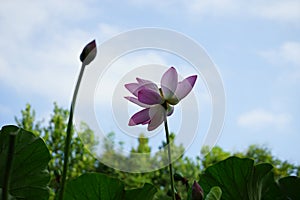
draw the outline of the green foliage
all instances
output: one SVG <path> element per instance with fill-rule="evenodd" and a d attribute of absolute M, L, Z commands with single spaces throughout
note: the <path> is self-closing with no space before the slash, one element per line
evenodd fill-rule
<path fill-rule="evenodd" d="M 76 199 L 87 200 L 93 199 L 116 200 L 127 200 L 136 199 L 151 200 L 156 192 L 156 190 L 153 186 L 149 184 L 145 184 L 143 188 L 134 189 L 130 190 L 125 190 L 124 185 L 119 179 L 111 178 L 103 174 L 91 173 L 87 173 L 67 183 L 66 191 L 64 200 L 72 200 Z"/>
<path fill-rule="evenodd" d="M 8 200 L 16 200 L 16 198 L 15 197 L 10 195 L 9 193 L 8 196 Z M 2 200 L 2 188 L 0 188 L 0 200 Z"/>
<path fill-rule="evenodd" d="M 41 130 L 40 126 L 42 122 L 41 121 L 37 122 L 35 120 L 35 116 L 36 114 L 34 110 L 32 109 L 30 104 L 26 104 L 25 109 L 20 111 L 22 116 L 19 120 L 16 116 L 15 119 L 17 126 L 22 128 L 25 130 L 32 132 L 39 137 Z"/>
<path fill-rule="evenodd" d="M 213 186 L 217 186 L 221 187 L 223 195 L 222 194 L 222 199 L 226 200 L 233 199 L 249 200 L 270 199 L 274 199 L 281 198 L 275 194 L 279 191 L 270 194 L 270 190 L 274 188 L 275 183 L 272 171 L 273 168 L 272 165 L 266 163 L 262 164 L 254 165 L 254 160 L 246 158 L 231 157 L 227 159 L 207 168 L 204 173 L 200 177 L 199 183 L 203 188 L 205 193 L 209 192 L 209 191 Z"/>
<path fill-rule="evenodd" d="M 11 125 L 2 127 L 0 134 L 0 187 L 2 187 L 3 179 L 5 171 L 5 166 L 7 158 L 8 153 L 9 135 L 12 133 L 17 133 L 15 142 L 14 147 L 14 152 L 10 177 L 9 192 L 12 196 L 17 197 L 17 199 L 48 199 L 49 195 L 49 189 L 47 186 L 50 178 L 49 174 L 47 170 L 47 165 L 50 159 L 50 155 L 48 150 L 44 142 L 41 138 L 37 137 L 32 133 Z"/>
<path fill-rule="evenodd" d="M 50 184 L 49 186 L 53 189 L 52 193 L 56 193 L 59 188 L 61 174 L 63 165 L 64 149 L 64 143 L 66 136 L 66 130 L 68 115 L 69 114 L 67 110 L 59 107 L 55 102 L 53 112 L 50 117 L 48 125 L 40 122 L 36 122 L 35 117 L 35 112 L 28 103 L 25 110 L 20 111 L 22 115 L 20 119 L 15 118 L 18 125 L 25 128 L 26 127 L 28 131 L 34 132 L 38 136 L 43 138 L 50 152 L 51 158 L 48 168 L 51 176 Z M 97 143 L 92 130 L 85 124 L 81 124 L 80 130 L 77 130 L 76 134 L 73 134 L 73 136 L 71 144 L 72 152 L 70 152 L 69 160 L 69 164 L 68 177 L 72 179 L 80 175 L 85 172 L 94 171 L 96 166 L 98 162 L 94 158 L 87 149 L 86 149 L 81 140 L 78 136 L 79 135 L 90 145 L 89 148 L 92 149 Z"/>
<path fill-rule="evenodd" d="M 125 200 L 140 199 L 147 200 L 151 200 L 153 199 L 155 194 L 157 191 L 157 189 L 152 185 L 147 183 L 146 182 L 142 188 L 139 188 L 128 190 L 125 191 Z"/>
<path fill-rule="evenodd" d="M 148 143 L 149 139 L 144 136 L 144 134 L 141 134 L 138 139 L 138 144 L 139 142 L 137 149 L 132 148 L 131 152 L 134 153 L 150 153 L 151 149 Z"/>
<path fill-rule="evenodd" d="M 295 198 L 295 186 L 299 183 L 299 179 L 288 178 L 279 180 L 279 186 L 274 180 L 274 173 L 276 179 L 289 175 L 299 175 L 299 171 L 300 167 L 292 164 L 286 161 L 282 161 L 273 156 L 268 148 L 262 146 L 252 145 L 244 152 L 231 153 L 225 151 L 219 147 L 215 147 L 210 152 L 208 148 L 203 148 L 201 152 L 204 158 L 197 157 L 193 159 L 186 157 L 181 157 L 173 163 L 175 173 L 181 174 L 185 181 L 177 181 L 176 186 L 177 196 L 187 200 L 188 191 L 193 180 L 205 171 L 200 180 L 200 184 L 203 188 L 207 198 L 218 197 L 211 194 L 207 194 L 211 189 L 216 192 L 215 186 L 220 185 L 222 193 L 222 199 L 251 199 L 251 194 L 254 199 L 266 199 Z M 157 187 L 158 191 L 155 195 L 154 199 L 170 199 L 168 192 L 170 189 L 170 181 L 167 167 L 148 173 L 130 173 L 122 172 L 106 166 L 94 159 L 89 152 L 84 146 L 82 140 L 93 150 L 98 143 L 92 130 L 85 124 L 81 124 L 80 130 L 76 130 L 72 138 L 69 169 L 68 176 L 71 180 L 86 172 L 95 171 L 108 174 L 123 181 L 125 188 L 131 196 L 127 197 L 128 199 L 139 194 L 148 188 L 148 193 L 151 193 L 149 182 Z M 54 108 L 49 120 L 48 124 L 41 121 L 36 121 L 35 116 L 35 112 L 28 103 L 25 110 L 20 111 L 22 115 L 20 119 L 15 118 L 18 125 L 31 131 L 37 136 L 41 136 L 47 145 L 51 155 L 51 160 L 48 167 L 51 176 L 51 180 L 49 186 L 52 190 L 52 193 L 56 192 L 59 188 L 62 166 L 64 141 L 66 136 L 66 127 L 68 115 L 68 111 L 54 104 Z M 103 159 L 111 159 L 113 154 L 117 159 L 113 161 L 120 163 L 137 153 L 148 153 L 152 150 L 148 143 L 148 139 L 141 135 L 138 141 L 138 146 L 132 149 L 130 155 L 125 156 L 120 154 L 115 147 L 115 136 L 113 132 L 105 138 Z M 161 152 L 154 154 L 150 154 L 137 162 L 129 163 L 131 165 L 138 165 L 141 167 L 146 167 L 154 160 L 167 161 L 167 155 Z M 184 150 L 182 146 L 176 146 L 173 142 L 171 146 L 173 154 L 182 154 Z M 242 158 L 249 157 L 254 160 L 247 159 L 233 158 L 228 159 L 232 154 Z M 175 135 L 171 133 L 171 141 L 174 140 Z M 166 145 L 163 140 L 160 149 Z M 92 179 L 97 180 L 96 174 Z M 123 142 L 119 142 L 122 148 Z M 268 161 L 271 164 L 263 164 Z"/>
<path fill-rule="evenodd" d="M 220 187 L 216 186 L 215 186 L 211 188 L 209 192 L 206 196 L 205 200 L 220 200 L 222 195 L 222 191 Z M 203 198 L 204 200 L 203 193 L 202 194 L 198 196 L 196 192 L 196 194 L 192 194 L 193 192 L 192 193 L 192 188 L 193 187 L 189 188 L 187 200 L 203 200 Z"/>
<path fill-rule="evenodd" d="M 125 182 L 125 187 L 128 189 L 140 187 L 146 183 L 150 183 L 154 185 L 159 189 L 155 196 L 155 199 L 169 199 L 168 192 L 170 189 L 170 179 L 168 171 L 168 167 L 163 168 L 156 171 L 151 172 L 147 173 L 132 173 L 122 172 L 117 170 L 113 170 L 99 163 L 97 170 L 99 172 L 109 174 Z M 200 173 L 200 168 L 199 159 L 195 163 L 195 161 L 186 157 L 181 157 L 173 163 L 174 169 L 176 173 L 184 174 L 185 178 L 191 183 Z M 118 156 L 118 158 L 115 162 L 121 161 L 127 159 L 127 157 L 119 154 L 114 150 L 115 148 L 114 144 L 115 134 L 109 132 L 104 143 L 105 152 L 102 159 L 110 159 L 111 155 Z M 136 148 L 132 148 L 131 153 L 149 153 L 151 149 L 150 149 L 147 137 L 146 139 L 142 133 L 138 140 L 138 144 Z M 132 164 L 137 164 L 141 167 L 146 166 L 154 160 L 167 160 L 167 155 L 162 153 L 157 153 L 151 156 L 145 157 L 145 159 L 141 159 L 138 163 L 129 163 Z M 187 199 L 186 185 L 177 181 L 176 188 L 182 199 Z M 183 152 L 183 146 L 176 146 L 173 142 L 171 146 L 172 151 L 179 153 Z M 170 140 L 173 141 L 175 136 L 174 134 L 170 134 Z M 161 148 L 167 143 L 163 142 L 162 141 Z"/>
<path fill-rule="evenodd" d="M 212 187 L 210 191 L 207 195 L 205 199 L 206 200 L 220 200 L 222 195 L 222 191 L 220 187 L 216 186 L 214 187 Z"/>
<path fill-rule="evenodd" d="M 298 177 L 293 176 L 289 176 L 287 177 L 281 178 L 279 181 L 279 186 L 281 191 L 284 195 L 286 199 L 288 199 L 295 200 L 300 199 L 300 178 Z"/>
<path fill-rule="evenodd" d="M 205 157 L 202 160 L 202 165 L 203 169 L 205 169 L 210 166 L 229 157 L 231 154 L 230 152 L 226 152 L 221 148 L 217 146 L 211 149 L 211 150 L 207 147 L 206 146 L 201 149 L 201 154 Z"/>
<path fill-rule="evenodd" d="M 256 145 L 250 145 L 246 151 L 244 152 L 237 152 L 233 153 L 225 151 L 221 148 L 217 146 L 213 148 L 209 151 L 208 147 L 203 147 L 201 151 L 203 158 L 201 161 L 201 167 L 203 170 L 210 166 L 219 162 L 231 156 L 236 156 L 242 158 L 249 158 L 253 159 L 255 164 L 264 163 L 270 163 L 274 168 L 273 170 L 276 181 L 277 180 L 282 177 L 288 176 L 291 175 L 295 175 L 299 176 L 300 174 L 300 166 L 297 166 L 287 161 L 283 161 L 275 157 L 272 153 L 270 149 L 264 146 Z"/>
<path fill-rule="evenodd" d="M 242 157 L 246 157 L 254 159 L 255 163 L 264 163 L 266 162 L 272 164 L 274 167 L 274 172 L 273 170 L 276 179 L 287 176 L 293 174 L 295 174 L 300 175 L 299 165 L 298 167 L 286 161 L 282 161 L 272 155 L 271 150 L 266 147 L 262 146 L 254 145 L 250 145 L 246 152 Z"/>
<path fill-rule="evenodd" d="M 67 183 L 65 193 L 64 200 L 68 200 L 79 199 L 83 200 L 96 199 L 108 199 L 106 200 L 113 199 L 121 199 L 123 195 L 123 191 L 124 187 L 122 183 L 122 182 L 117 179 L 110 178 L 106 176 L 101 174 L 92 173 L 88 173 L 82 175 L 75 179 Z"/>

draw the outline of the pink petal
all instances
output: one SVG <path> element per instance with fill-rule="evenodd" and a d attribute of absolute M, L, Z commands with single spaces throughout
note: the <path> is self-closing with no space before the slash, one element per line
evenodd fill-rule
<path fill-rule="evenodd" d="M 142 125 L 149 124 L 150 123 L 150 119 L 142 123 Z"/>
<path fill-rule="evenodd" d="M 163 100 L 159 93 L 156 92 L 150 89 L 143 89 L 138 92 L 138 100 L 142 103 L 149 105 L 159 104 L 163 103 Z"/>
<path fill-rule="evenodd" d="M 125 84 L 125 88 L 127 88 L 133 95 L 137 96 L 138 94 L 138 90 L 139 92 L 138 88 L 140 87 L 138 83 L 128 83 L 130 84 Z"/>
<path fill-rule="evenodd" d="M 158 92 L 159 94 L 159 91 L 158 86 L 154 83 L 150 81 L 138 78 L 136 78 L 138 82 L 139 83 L 133 83 L 125 84 L 125 86 L 133 95 L 137 96 L 139 91 L 143 89 L 150 89 Z"/>
<path fill-rule="evenodd" d="M 159 89 L 157 85 L 154 83 L 148 80 L 140 79 L 141 78 L 137 78 L 135 79 L 139 82 L 138 83 L 140 86 L 141 87 L 153 90 L 159 93 Z"/>
<path fill-rule="evenodd" d="M 165 113 L 164 115 L 165 109 L 160 105 L 156 105 L 158 106 L 151 107 L 149 111 L 150 119 L 150 121 L 147 128 L 148 131 L 151 131 L 155 129 L 161 125 L 164 120 L 164 117 Z"/>
<path fill-rule="evenodd" d="M 130 119 L 128 125 L 131 126 L 137 125 L 140 124 L 144 124 L 150 120 L 149 109 L 150 108 L 145 108 L 147 109 L 144 109 L 134 114 Z"/>
<path fill-rule="evenodd" d="M 171 98 L 174 94 L 176 90 L 178 82 L 178 75 L 176 69 L 173 67 L 172 67 L 166 71 L 163 75 L 161 79 L 161 84 L 162 92 L 164 96 L 165 99 L 167 99 Z"/>
<path fill-rule="evenodd" d="M 153 82 L 149 80 L 143 79 L 137 77 L 136 79 L 138 83 L 143 84 L 149 83 L 153 83 Z"/>
<path fill-rule="evenodd" d="M 124 98 L 140 106 L 145 108 L 149 108 L 150 106 L 139 101 L 137 98 L 133 97 L 127 97 L 129 96 L 125 97 Z"/>
<path fill-rule="evenodd" d="M 177 90 L 176 88 L 175 96 L 178 100 L 179 101 L 189 94 L 193 87 L 196 81 L 197 77 L 197 75 L 192 75 L 194 76 L 191 76 L 178 83 Z"/>

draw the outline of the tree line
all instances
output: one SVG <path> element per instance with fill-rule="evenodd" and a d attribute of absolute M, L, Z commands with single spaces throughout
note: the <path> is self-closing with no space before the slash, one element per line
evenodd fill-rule
<path fill-rule="evenodd" d="M 70 153 L 68 177 L 72 179 L 77 177 L 86 172 L 101 172 L 120 179 L 123 181 L 128 189 L 133 188 L 140 187 L 145 183 L 150 183 L 156 186 L 158 190 L 156 197 L 158 199 L 167 199 L 170 186 L 169 180 L 169 176 L 167 167 L 148 173 L 129 173 L 116 170 L 105 165 L 95 159 L 88 149 L 95 149 L 99 142 L 95 137 L 94 133 L 86 123 L 81 123 L 79 130 L 75 130 L 71 144 L 72 151 Z M 233 156 L 252 158 L 256 164 L 266 162 L 274 165 L 274 172 L 275 179 L 291 175 L 300 176 L 300 167 L 287 161 L 276 158 L 268 147 L 256 145 L 250 145 L 245 152 L 228 152 L 217 146 L 210 151 L 205 146 L 200 153 L 206 156 L 193 158 L 182 156 L 174 162 L 175 176 L 182 178 L 177 178 L 176 187 L 179 193 L 185 190 L 187 184 L 192 184 L 193 181 L 198 179 L 200 174 L 208 167 L 233 155 Z M 21 110 L 21 116 L 15 118 L 16 124 L 20 127 L 32 132 L 38 136 L 42 137 L 49 149 L 52 158 L 48 166 L 51 177 L 49 186 L 54 198 L 54 193 L 58 191 L 62 170 L 64 153 L 63 150 L 66 133 L 68 114 L 68 110 L 59 106 L 54 102 L 54 107 L 49 119 L 46 123 L 43 119 L 36 119 L 36 111 L 32 108 L 30 104 L 27 104 L 24 110 Z M 118 162 L 127 159 L 129 155 L 125 156 L 119 153 L 115 150 L 114 145 L 115 133 L 112 132 L 107 134 L 104 145 L 105 150 L 102 159 L 110 159 L 111 155 L 118 156 Z M 131 153 L 148 153 L 152 151 L 147 139 L 141 132 L 137 147 L 131 149 Z M 159 159 L 166 159 L 166 155 L 157 153 L 146 159 L 142 160 L 138 163 L 141 167 L 146 166 L 150 159 L 158 160 Z M 183 146 L 177 146 L 173 144 L 172 151 L 183 152 Z M 89 145 L 88 148 L 83 144 L 82 140 Z M 185 194 L 187 193 L 182 192 L 183 199 L 186 199 Z M 166 142 L 162 141 L 160 147 L 164 146 Z M 171 134 L 171 141 L 176 135 Z"/>

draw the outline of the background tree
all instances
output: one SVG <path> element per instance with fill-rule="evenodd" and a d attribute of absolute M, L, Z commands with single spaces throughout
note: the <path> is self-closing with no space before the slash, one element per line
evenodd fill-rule
<path fill-rule="evenodd" d="M 203 158 L 201 161 L 201 165 L 202 169 L 205 169 L 210 166 L 218 162 L 227 158 L 232 154 L 229 152 L 224 151 L 222 148 L 217 146 L 213 148 L 209 151 L 209 148 L 205 146 L 201 150 L 201 154 Z"/>
<path fill-rule="evenodd" d="M 277 179 L 290 175 L 295 175 L 299 176 L 300 174 L 299 167 L 294 164 L 290 163 L 287 161 L 283 161 L 277 158 L 273 155 L 272 154 L 271 150 L 265 146 L 255 145 L 250 145 L 244 154 L 242 153 L 237 153 L 237 155 L 241 155 L 241 157 L 246 157 L 254 159 L 255 163 L 264 163 L 266 162 L 272 164 L 274 167 L 274 175 L 276 179 Z"/>
<path fill-rule="evenodd" d="M 28 103 L 25 108 L 25 109 L 21 111 L 21 116 L 19 119 L 15 116 L 15 120 L 18 126 L 32 132 L 37 135 L 43 138 L 50 152 L 52 158 L 49 163 L 49 170 L 51 177 L 50 183 L 50 187 L 53 191 L 51 192 L 56 192 L 58 189 L 60 181 L 60 176 L 62 171 L 64 152 L 63 153 L 64 146 L 64 142 L 66 135 L 66 130 L 68 115 L 69 114 L 67 110 L 60 107 L 54 102 L 54 107 L 53 112 L 50 117 L 49 123 L 47 124 L 42 123 L 42 121 L 36 121 L 35 116 L 35 112 Z M 71 144 L 72 151 L 70 153 L 68 176 L 69 178 L 73 178 L 78 176 L 85 172 L 90 171 L 95 171 L 95 168 L 98 162 L 93 157 L 83 144 L 81 140 L 78 136 L 78 134 L 84 135 L 83 139 L 88 139 L 93 148 L 98 142 L 95 140 L 93 132 L 86 124 L 82 124 L 77 134 L 74 134 Z"/>
<path fill-rule="evenodd" d="M 231 156 L 237 156 L 243 158 L 243 157 L 248 158 L 252 158 L 256 164 L 261 163 L 268 163 L 272 164 L 274 167 L 273 173 L 274 172 L 275 179 L 277 179 L 290 175 L 294 175 L 298 176 L 300 175 L 299 166 L 298 166 L 287 161 L 283 161 L 279 159 L 274 156 L 269 148 L 265 146 L 261 145 L 250 145 L 246 150 L 245 152 L 228 152 L 224 151 L 221 147 L 216 146 L 210 151 L 208 151 L 208 147 L 204 147 L 201 152 L 203 159 L 201 160 L 201 164 L 202 170 L 214 164 Z"/>
<path fill-rule="evenodd" d="M 171 199 L 171 197 L 167 194 L 170 189 L 170 180 L 168 170 L 168 166 L 152 172 L 146 173 L 129 173 L 111 169 L 100 163 L 99 164 L 96 171 L 103 173 L 108 173 L 112 176 L 120 179 L 125 182 L 127 190 L 128 189 L 140 187 L 146 183 L 150 183 L 154 185 L 159 189 L 155 196 L 156 199 Z M 200 167 L 199 160 L 195 161 L 187 157 L 181 157 L 173 163 L 175 172 L 183 175 L 190 184 L 192 184 L 193 180 L 198 178 L 200 171 Z M 126 159 L 126 163 L 128 163 L 128 160 L 126 156 L 118 154 L 118 153 L 115 149 L 115 142 L 114 144 L 115 134 L 113 133 L 109 133 L 106 138 L 104 142 L 105 153 L 102 158 L 105 159 L 109 159 L 113 155 L 118 156 L 118 160 Z M 149 141 L 142 133 L 138 139 L 138 144 L 136 147 L 132 147 L 131 153 L 150 153 L 151 149 L 149 145 Z M 146 159 L 142 159 L 137 162 L 133 159 L 131 165 L 139 165 L 139 167 L 146 166 L 154 160 L 166 160 L 168 159 L 167 155 L 162 152 L 158 152 L 153 155 L 149 154 L 149 157 Z M 182 198 L 183 199 L 187 199 L 186 186 L 181 182 L 177 182 L 176 185 L 177 190 Z M 170 138 L 172 146 L 171 147 L 172 151 L 180 153 L 184 151 L 184 148 L 181 146 L 177 146 L 173 143 L 175 135 L 171 133 Z M 163 148 L 166 144 L 163 140 L 160 148 Z"/>
<path fill-rule="evenodd" d="M 93 132 L 88 125 L 83 123 L 77 131 L 73 134 L 69 164 L 70 167 L 68 177 L 73 178 L 78 176 L 87 171 L 94 171 L 101 172 L 120 179 L 126 183 L 126 189 L 140 187 L 145 183 L 150 183 L 155 185 L 158 189 L 155 199 L 169 199 L 168 193 L 170 186 L 169 176 L 167 167 L 148 173 L 128 173 L 119 171 L 109 167 L 96 160 L 84 146 L 82 140 L 93 151 L 98 143 Z M 210 151 L 206 146 L 201 150 L 201 154 L 195 158 L 191 158 L 182 156 L 173 163 L 175 173 L 181 175 L 185 181 L 176 181 L 176 188 L 182 199 L 186 199 L 186 183 L 191 185 L 193 180 L 197 180 L 200 173 L 210 166 L 233 155 L 241 157 L 246 157 L 253 158 L 256 163 L 267 162 L 273 164 L 275 177 L 278 178 L 289 175 L 300 175 L 300 166 L 295 165 L 287 161 L 283 161 L 272 155 L 271 150 L 264 146 L 252 145 L 244 152 L 228 152 L 217 146 Z M 49 164 L 49 171 L 51 175 L 51 180 L 50 185 L 53 193 L 58 190 L 62 166 L 62 162 L 64 155 L 63 151 L 66 134 L 67 119 L 69 114 L 67 110 L 60 107 L 55 103 L 48 123 L 42 120 L 36 120 L 35 112 L 28 103 L 22 112 L 20 118 L 14 117 L 17 125 L 43 138 L 48 147 L 51 154 L 52 158 Z M 115 133 L 110 132 L 104 140 L 104 151 L 101 159 L 111 159 L 114 155 L 114 162 L 118 162 L 119 164 L 128 163 L 128 159 L 134 153 L 148 153 L 155 150 L 149 146 L 149 141 L 142 133 L 138 141 L 138 145 L 132 148 L 129 155 L 122 155 L 120 149 L 116 149 L 115 139 Z M 140 167 L 149 165 L 154 160 L 168 160 L 167 155 L 159 151 L 153 154 L 137 163 L 133 161 L 129 164 L 134 165 L 138 164 Z M 171 142 L 171 148 L 173 153 L 183 155 L 184 149 L 181 145 L 178 146 Z M 174 141 L 175 135 L 171 133 L 170 140 Z M 125 142 L 121 141 L 119 147 L 122 149 Z M 163 140 L 160 148 L 162 148 L 167 144 Z"/>
<path fill-rule="evenodd" d="M 26 104 L 25 109 L 23 110 L 21 110 L 21 118 L 18 119 L 15 115 L 14 119 L 15 117 L 15 121 L 19 127 L 24 128 L 24 129 L 32 132 L 38 136 L 40 136 L 42 131 L 41 132 L 42 128 L 40 127 L 42 122 L 40 121 L 37 122 L 35 118 L 36 115 L 35 110 L 32 109 L 30 104 Z"/>

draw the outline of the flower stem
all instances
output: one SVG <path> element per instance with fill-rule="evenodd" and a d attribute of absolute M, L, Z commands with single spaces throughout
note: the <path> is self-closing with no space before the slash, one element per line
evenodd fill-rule
<path fill-rule="evenodd" d="M 11 172 L 14 153 L 15 145 L 16 133 L 10 133 L 9 136 L 9 144 L 7 158 L 6 162 L 6 166 L 4 176 L 3 188 L 2 193 L 2 199 L 4 200 L 8 200 L 9 194 L 9 188 L 10 176 Z"/>
<path fill-rule="evenodd" d="M 61 186 L 59 196 L 59 200 L 63 200 L 64 193 L 65 187 L 66 178 L 68 169 L 68 163 L 70 151 L 70 147 L 72 136 L 73 118 L 74 111 L 77 95 L 79 88 L 80 84 L 84 71 L 86 65 L 84 64 L 82 64 L 80 73 L 76 84 L 75 91 L 74 91 L 71 105 L 70 110 L 67 128 L 66 135 L 64 153 L 64 162 L 62 175 Z"/>
<path fill-rule="evenodd" d="M 167 119 L 165 115 L 164 125 L 165 127 L 166 138 L 168 149 L 168 154 L 169 170 L 171 185 L 171 187 L 172 199 L 175 200 L 175 195 L 174 182 L 173 171 L 171 155 L 171 151 L 170 142 L 168 126 Z"/>

